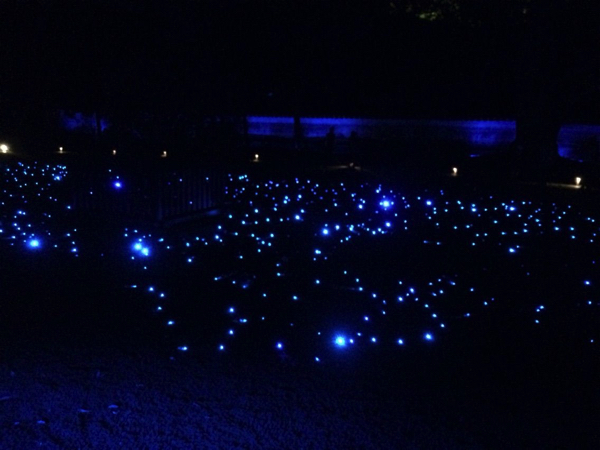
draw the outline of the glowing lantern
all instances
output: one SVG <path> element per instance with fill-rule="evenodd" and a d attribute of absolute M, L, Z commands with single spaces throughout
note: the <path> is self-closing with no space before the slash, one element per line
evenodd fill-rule
<path fill-rule="evenodd" d="M 581 184 L 582 178 L 580 177 L 576 177 L 575 180 L 575 184 L 576 186 L 580 186 Z"/>
<path fill-rule="evenodd" d="M 9 147 L 5 144 L 0 144 L 0 150 L 1 152 L 6 154 L 7 152 L 8 154 Z"/>

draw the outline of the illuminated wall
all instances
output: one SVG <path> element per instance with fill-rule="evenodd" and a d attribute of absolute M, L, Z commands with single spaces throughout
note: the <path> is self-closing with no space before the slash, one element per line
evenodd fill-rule
<path fill-rule="evenodd" d="M 300 118 L 304 138 L 324 138 L 332 126 L 337 139 L 349 138 L 353 132 L 360 138 L 403 141 L 413 143 L 456 142 L 466 144 L 481 151 L 495 147 L 507 146 L 516 139 L 516 122 L 509 120 L 411 120 L 381 119 L 339 118 Z M 600 159 L 598 148 L 600 141 L 600 125 L 591 125 L 570 124 L 562 126 L 558 139 L 559 154 L 563 157 L 585 161 Z M 248 121 L 248 131 L 251 136 L 294 138 L 294 122 L 292 117 L 277 117 L 249 116 Z"/>
<path fill-rule="evenodd" d="M 59 115 L 60 119 L 60 123 L 63 128 L 69 131 L 90 132 L 96 132 L 96 116 L 93 114 L 86 114 L 79 112 L 72 112 L 60 111 Z M 101 117 L 100 122 L 101 131 L 104 131 L 109 125 L 106 119 L 102 118 Z"/>
<path fill-rule="evenodd" d="M 515 139 L 516 131 L 516 125 L 514 121 L 457 121 L 374 119 L 340 118 L 300 118 L 304 138 L 314 138 L 325 137 L 332 126 L 337 138 L 349 138 L 353 132 L 360 138 L 423 141 L 458 141 L 478 146 L 491 146 L 508 144 Z M 272 117 L 250 116 L 248 120 L 248 128 L 249 134 L 255 136 L 294 137 L 294 123 L 292 117 Z"/>
<path fill-rule="evenodd" d="M 251 116 L 247 117 L 248 129 L 248 134 L 255 136 L 268 136 L 294 138 L 294 122 L 292 117 L 268 117 Z"/>
<path fill-rule="evenodd" d="M 569 124 L 561 127 L 557 142 L 560 155 L 567 158 L 583 161 L 600 161 L 600 125 L 591 125 Z"/>

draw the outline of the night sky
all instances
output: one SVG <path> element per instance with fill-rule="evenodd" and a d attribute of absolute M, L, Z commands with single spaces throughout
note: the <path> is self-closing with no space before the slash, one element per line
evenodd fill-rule
<path fill-rule="evenodd" d="M 50 1 L 2 2 L 0 9 L 0 97 L 3 104 L 30 114 L 41 109 L 97 110 L 114 115 L 135 111 L 173 111 L 177 112 L 426 117 L 515 117 L 529 95 L 534 103 L 558 105 L 564 116 L 587 119 L 598 118 L 598 92 L 597 11 L 566 1 L 489 1 L 484 8 L 471 1 L 242 1 L 101 1 Z"/>

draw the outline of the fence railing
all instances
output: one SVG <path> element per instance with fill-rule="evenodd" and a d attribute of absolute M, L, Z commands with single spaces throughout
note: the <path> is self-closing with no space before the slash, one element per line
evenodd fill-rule
<path fill-rule="evenodd" d="M 218 207 L 224 200 L 226 178 L 225 173 L 217 169 L 195 168 L 185 168 L 168 171 L 157 171 L 150 174 L 125 176 L 102 173 L 87 173 L 74 180 L 71 195 L 73 208 L 78 212 L 89 215 L 100 216 L 107 221 L 131 221 L 161 223 L 201 213 Z"/>

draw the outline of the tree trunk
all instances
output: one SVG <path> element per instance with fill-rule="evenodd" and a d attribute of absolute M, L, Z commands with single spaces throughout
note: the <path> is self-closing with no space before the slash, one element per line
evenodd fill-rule
<path fill-rule="evenodd" d="M 566 97 L 568 89 L 565 63 L 567 50 L 564 41 L 564 26 L 561 22 L 564 4 L 561 0 L 555 0 L 545 4 L 538 3 L 537 9 L 532 11 L 532 17 L 524 32 L 520 57 L 517 64 L 519 108 L 517 115 L 517 128 L 516 145 L 519 171 L 525 176 L 533 175 L 537 178 L 546 178 L 553 164 L 559 160 L 557 140 L 561 125 L 565 118 Z"/>

